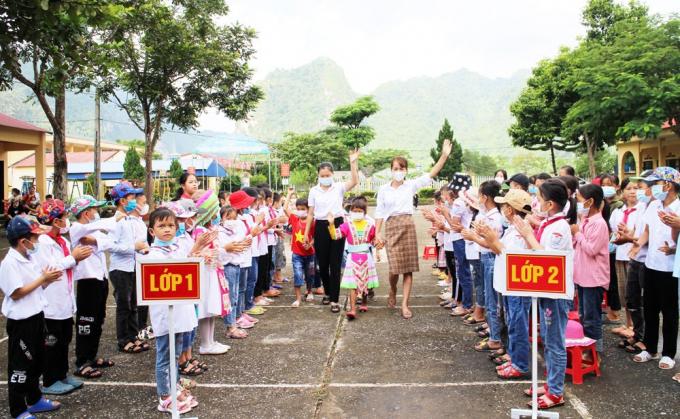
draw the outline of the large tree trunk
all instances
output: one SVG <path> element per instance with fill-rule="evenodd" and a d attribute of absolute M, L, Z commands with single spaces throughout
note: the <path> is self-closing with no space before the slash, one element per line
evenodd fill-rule
<path fill-rule="evenodd" d="M 591 179 L 594 179 L 597 175 L 595 163 L 595 145 L 594 143 L 587 134 L 584 134 L 584 137 L 586 144 L 587 153 L 589 168 Z"/>
<path fill-rule="evenodd" d="M 158 135 L 149 129 L 148 128 L 145 137 L 145 150 L 144 154 L 145 166 L 145 185 L 144 185 L 147 202 L 152 210 L 155 207 L 153 197 L 153 191 L 154 187 L 153 178 L 153 166 L 152 168 L 154 146 L 155 144 L 154 137 Z"/>
<path fill-rule="evenodd" d="M 554 175 L 557 176 L 557 170 L 556 165 L 555 154 L 553 144 L 551 140 L 550 145 L 551 162 Z"/>
<path fill-rule="evenodd" d="M 54 162 L 53 185 L 53 194 L 56 199 L 66 200 L 68 196 L 68 183 L 67 176 L 68 174 L 66 152 L 66 126 L 65 115 L 66 111 L 65 90 L 65 85 L 62 85 L 55 98 L 55 123 L 52 124 L 53 130 L 53 150 Z"/>

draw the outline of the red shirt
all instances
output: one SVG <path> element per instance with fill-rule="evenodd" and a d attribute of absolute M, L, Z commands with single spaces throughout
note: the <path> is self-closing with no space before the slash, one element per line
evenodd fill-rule
<path fill-rule="evenodd" d="M 304 235 L 306 224 L 306 219 L 302 220 L 292 213 L 289 217 L 288 222 L 291 227 L 292 231 L 291 245 L 292 253 L 301 256 L 309 256 L 314 255 L 314 250 L 313 246 L 308 249 L 303 248 Z M 313 222 L 310 231 L 310 236 L 314 237 L 314 224 Z"/>

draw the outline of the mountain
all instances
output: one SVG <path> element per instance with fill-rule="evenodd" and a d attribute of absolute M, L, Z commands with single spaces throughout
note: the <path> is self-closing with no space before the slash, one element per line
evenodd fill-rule
<path fill-rule="evenodd" d="M 397 148 L 409 151 L 416 160 L 424 162 L 429 159 L 429 150 L 433 145 L 445 117 L 452 123 L 456 139 L 466 148 L 474 149 L 483 153 L 500 154 L 509 149 L 511 143 L 506 130 L 512 121 L 508 106 L 518 96 L 530 74 L 528 70 L 519 72 L 508 78 L 491 79 L 470 71 L 463 69 L 436 77 L 420 77 L 402 81 L 393 81 L 382 84 L 371 93 L 380 105 L 382 110 L 366 121 L 376 129 L 376 139 L 370 144 L 369 148 Z M 266 77 L 259 85 L 264 89 L 266 97 L 247 124 L 236 125 L 240 131 L 257 138 L 269 141 L 278 141 L 286 131 L 303 132 L 316 131 L 328 125 L 328 117 L 335 107 L 350 102 L 360 95 L 352 91 L 341 67 L 328 58 L 321 58 L 299 68 L 288 70 L 277 70 Z"/>

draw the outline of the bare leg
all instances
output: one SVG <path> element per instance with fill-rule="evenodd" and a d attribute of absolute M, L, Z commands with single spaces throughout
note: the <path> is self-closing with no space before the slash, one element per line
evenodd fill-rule
<path fill-rule="evenodd" d="M 301 291 L 301 287 L 294 287 L 295 291 L 295 293 L 296 301 L 299 303 L 301 301 L 302 297 Z"/>
<path fill-rule="evenodd" d="M 477 321 L 484 321 L 485 317 L 485 309 L 477 305 L 476 304 L 473 313 L 473 319 Z"/>
<path fill-rule="evenodd" d="M 351 290 L 349 294 L 350 302 L 350 312 L 352 313 L 356 313 L 356 309 L 357 291 L 355 290 Z"/>
<path fill-rule="evenodd" d="M 397 307 L 396 306 L 396 302 L 397 286 L 399 278 L 399 275 L 391 275 L 389 276 L 390 288 L 389 295 L 387 301 L 388 307 L 393 308 Z"/>
<path fill-rule="evenodd" d="M 412 313 L 408 306 L 409 302 L 410 295 L 412 287 L 412 280 L 413 278 L 412 273 L 405 273 L 403 276 L 403 287 L 402 310 L 402 316 L 406 319 L 412 318 Z"/>

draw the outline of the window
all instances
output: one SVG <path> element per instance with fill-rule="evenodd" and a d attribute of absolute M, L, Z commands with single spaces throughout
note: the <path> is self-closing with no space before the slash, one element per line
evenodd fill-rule
<path fill-rule="evenodd" d="M 647 160 L 642 162 L 642 170 L 644 171 L 649 170 L 653 170 L 654 168 L 654 161 L 652 160 Z"/>
<path fill-rule="evenodd" d="M 666 166 L 673 168 L 677 170 L 680 169 L 680 159 L 676 158 L 672 158 L 670 159 L 666 159 Z"/>
<path fill-rule="evenodd" d="M 636 172 L 636 165 L 635 158 L 631 152 L 626 152 L 623 157 L 623 167 L 624 173 L 629 174 L 635 174 Z"/>

